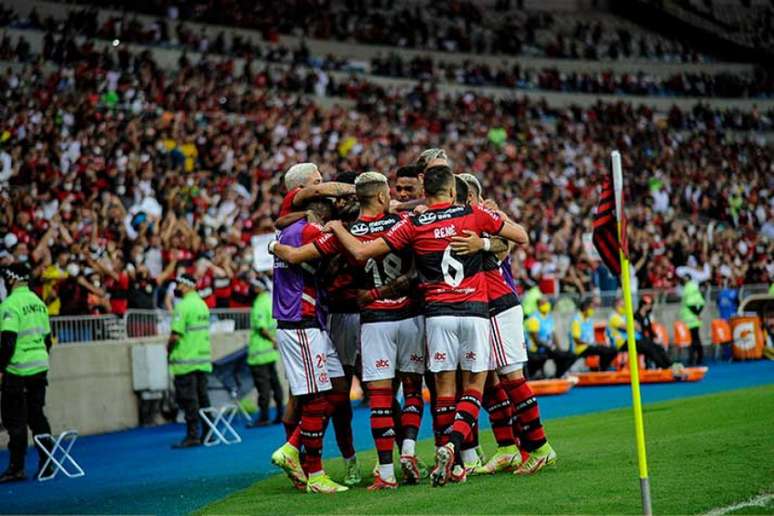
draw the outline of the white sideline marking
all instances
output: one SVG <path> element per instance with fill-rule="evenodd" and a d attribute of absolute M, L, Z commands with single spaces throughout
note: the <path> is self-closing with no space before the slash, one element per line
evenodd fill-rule
<path fill-rule="evenodd" d="M 768 493 L 770 494 L 764 494 L 736 504 L 720 508 L 714 509 L 704 514 L 704 516 L 721 516 L 746 507 L 764 507 L 770 500 L 774 499 L 774 494 Z"/>

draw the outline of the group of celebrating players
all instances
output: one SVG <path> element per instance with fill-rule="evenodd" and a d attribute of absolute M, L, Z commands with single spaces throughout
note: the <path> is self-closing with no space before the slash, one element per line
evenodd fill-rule
<path fill-rule="evenodd" d="M 357 373 L 364 384 L 371 411 L 370 423 L 379 458 L 370 490 L 398 488 L 392 452 L 397 445 L 403 484 L 416 484 L 428 473 L 414 450 L 424 409 L 423 378 L 429 391 L 436 451 L 435 463 L 429 475 L 433 487 L 466 480 L 468 475 L 508 471 L 529 475 L 556 461 L 556 454 L 546 440 L 536 400 L 523 374 L 527 358 L 523 327 L 523 313 L 511 273 L 510 252 L 513 246 L 528 244 L 528 233 L 489 201 L 483 201 L 481 183 L 471 174 L 455 174 L 443 149 L 427 149 L 413 165 L 398 169 L 395 189 L 399 200 L 391 200 L 389 180 L 378 171 L 359 174 L 352 183 L 325 182 L 313 163 L 295 164 L 285 175 L 286 194 L 277 225 L 281 233 L 268 247 L 274 257 L 273 315 L 277 321 L 277 342 L 292 395 L 284 419 L 288 441 L 271 455 L 273 463 L 283 469 L 296 487 L 310 492 L 331 493 L 344 491 L 361 480 L 352 440 L 349 393 L 352 375 Z M 330 418 L 347 468 L 342 486 L 324 473 L 321 457 L 323 437 Z M 485 463 L 478 445 L 477 423 L 481 406 L 487 410 L 498 449 Z M 396 401 L 396 393 L 402 386 L 403 406 Z"/>

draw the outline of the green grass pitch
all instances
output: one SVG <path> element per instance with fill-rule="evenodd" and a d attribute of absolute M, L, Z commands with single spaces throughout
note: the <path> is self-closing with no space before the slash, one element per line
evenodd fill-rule
<path fill-rule="evenodd" d="M 204 508 L 204 514 L 296 514 L 300 513 L 389 514 L 401 513 L 460 514 L 522 513 L 533 514 L 624 513 L 635 514 L 641 511 L 631 411 L 622 409 L 595 414 L 547 421 L 548 436 L 559 455 L 558 464 L 532 477 L 519 477 L 509 474 L 470 478 L 463 484 L 432 489 L 427 481 L 417 486 L 401 487 L 397 491 L 370 493 L 365 488 L 371 478 L 366 479 L 363 486 L 338 495 L 310 495 L 293 490 L 284 476 L 276 475 Z M 644 408 L 654 514 L 698 513 L 738 503 L 760 494 L 774 492 L 774 385 L 648 405 Z M 342 477 L 341 458 L 326 461 L 326 469 L 335 480 Z M 363 474 L 369 474 L 375 460 L 375 452 L 360 453 Z M 418 453 L 429 464 L 432 457 L 432 441 L 419 443 Z M 485 450 L 490 453 L 494 447 L 490 430 L 482 431 L 481 440 Z M 771 504 L 767 506 L 740 510 L 739 514 L 771 513 Z"/>

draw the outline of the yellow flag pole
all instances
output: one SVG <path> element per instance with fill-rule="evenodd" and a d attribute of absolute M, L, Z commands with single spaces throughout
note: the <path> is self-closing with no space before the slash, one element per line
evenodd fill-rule
<path fill-rule="evenodd" d="M 643 514 L 647 516 L 652 516 L 652 508 L 648 473 L 646 448 L 638 366 L 638 357 L 636 347 L 634 319 L 630 279 L 630 265 L 627 257 L 621 249 L 619 253 L 621 265 L 621 281 L 624 304 L 632 395 L 632 405 L 634 417 L 636 446 L 637 450 Z M 616 210 L 617 217 L 619 242 L 622 242 L 622 228 L 623 212 L 622 193 L 623 189 L 622 178 L 621 155 L 617 150 L 611 153 L 612 161 Z"/>

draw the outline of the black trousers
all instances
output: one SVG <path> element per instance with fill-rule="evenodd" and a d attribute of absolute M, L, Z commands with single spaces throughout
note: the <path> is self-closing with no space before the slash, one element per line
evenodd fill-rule
<path fill-rule="evenodd" d="M 174 377 L 174 382 L 177 404 L 184 411 L 187 428 L 187 437 L 192 438 L 196 438 L 200 436 L 199 429 L 199 409 L 210 407 L 210 402 L 207 389 L 207 373 L 200 371 L 196 371 L 182 375 L 178 375 Z"/>
<path fill-rule="evenodd" d="M 577 355 L 577 359 L 579 359 L 591 356 L 599 356 L 599 371 L 606 371 L 617 355 L 617 349 L 608 346 L 590 345 L 582 352 Z"/>
<path fill-rule="evenodd" d="M 672 361 L 664 348 L 646 337 L 642 337 L 636 341 L 637 352 L 642 355 L 648 360 L 656 364 L 657 367 L 663 369 L 672 367 Z M 621 352 L 628 351 L 628 344 L 624 344 L 620 349 Z"/>
<path fill-rule="evenodd" d="M 551 358 L 556 365 L 555 377 L 559 378 L 570 368 L 578 357 L 572 352 L 543 347 L 543 352 L 528 352 L 528 360 L 527 365 L 528 377 L 533 378 L 538 371 L 542 372 L 546 361 Z"/>
<path fill-rule="evenodd" d="M 276 420 L 280 420 L 282 416 L 283 404 L 283 393 L 276 367 L 276 362 L 266 364 L 250 366 L 252 376 L 258 395 L 259 420 L 264 421 L 268 420 L 270 398 L 273 397 L 277 410 Z"/>
<path fill-rule="evenodd" d="M 700 336 L 700 328 L 690 328 L 691 340 L 691 344 L 689 350 L 689 365 L 694 365 L 698 366 L 703 364 L 703 348 Z"/>
<path fill-rule="evenodd" d="M 0 392 L 0 415 L 3 425 L 7 430 L 9 435 L 10 469 L 17 470 L 24 469 L 25 458 L 28 441 L 28 426 L 33 435 L 46 434 L 51 432 L 49 423 L 44 413 L 46 390 L 48 384 L 46 371 L 32 376 L 19 376 L 6 372 L 3 376 Z M 43 462 L 45 455 L 39 451 L 39 457 Z"/>

